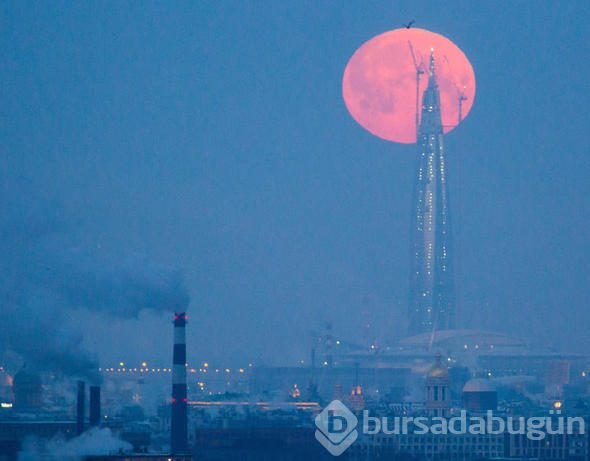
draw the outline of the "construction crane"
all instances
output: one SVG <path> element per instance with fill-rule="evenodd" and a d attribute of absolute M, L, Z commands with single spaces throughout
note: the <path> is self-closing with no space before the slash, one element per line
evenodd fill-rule
<path fill-rule="evenodd" d="M 452 78 L 453 74 L 450 63 L 447 57 L 444 55 L 444 59 L 449 67 L 451 79 L 453 85 L 456 89 L 458 94 L 458 118 L 457 127 L 462 121 L 462 110 L 463 102 L 469 99 L 465 95 L 466 86 L 463 86 L 463 89 L 460 89 L 453 77 Z"/>
<path fill-rule="evenodd" d="M 412 41 L 408 41 L 409 48 L 412 58 L 414 66 L 416 70 L 416 82 L 415 117 L 416 141 L 416 143 L 418 139 L 419 119 L 419 100 L 420 80 L 420 76 L 425 72 L 423 68 L 423 62 L 422 58 L 419 65 L 417 62 L 413 46 L 411 42 Z"/>
<path fill-rule="evenodd" d="M 460 124 L 462 120 L 462 108 L 463 102 L 467 100 L 468 98 L 466 97 L 464 91 L 465 93 L 466 86 L 464 86 L 462 91 L 457 88 L 457 89 L 459 93 L 458 100 L 458 124 Z"/>

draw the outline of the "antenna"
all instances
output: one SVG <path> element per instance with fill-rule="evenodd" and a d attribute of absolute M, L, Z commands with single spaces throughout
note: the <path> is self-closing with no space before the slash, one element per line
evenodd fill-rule
<path fill-rule="evenodd" d="M 419 119 L 419 99 L 420 79 L 420 75 L 424 74 L 423 63 L 422 58 L 420 64 L 418 64 L 416 58 L 414 50 L 412 43 L 408 40 L 409 49 L 411 54 L 414 66 L 416 70 L 416 92 L 415 115 L 416 139 L 416 143 L 418 139 Z"/>

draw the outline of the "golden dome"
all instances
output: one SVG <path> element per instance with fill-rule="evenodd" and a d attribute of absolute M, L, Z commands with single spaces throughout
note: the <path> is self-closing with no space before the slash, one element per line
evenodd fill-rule
<path fill-rule="evenodd" d="M 441 358 L 441 354 L 439 352 L 436 356 L 436 360 L 434 364 L 429 371 L 427 377 L 430 378 L 448 378 L 448 368 L 442 364 Z"/>

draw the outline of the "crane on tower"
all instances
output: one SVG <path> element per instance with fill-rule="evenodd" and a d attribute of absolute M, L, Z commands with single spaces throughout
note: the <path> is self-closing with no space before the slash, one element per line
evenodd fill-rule
<path fill-rule="evenodd" d="M 450 72 L 449 73 L 451 76 L 451 80 L 453 85 L 456 89 L 458 94 L 457 98 L 458 102 L 458 118 L 457 127 L 462 121 L 462 110 L 463 102 L 469 99 L 465 95 L 466 86 L 464 85 L 462 89 L 459 87 L 453 77 L 452 78 L 453 74 L 450 63 L 447 57 L 444 55 L 444 59 L 449 67 Z"/>
<path fill-rule="evenodd" d="M 425 73 L 423 66 L 423 62 L 422 58 L 419 65 L 417 61 L 412 43 L 408 39 L 408 44 L 414 66 L 416 70 L 416 91 L 415 114 L 415 120 L 416 138 L 416 142 L 418 138 L 419 120 L 419 101 L 420 79 L 421 75 Z"/>
<path fill-rule="evenodd" d="M 459 93 L 458 100 L 458 123 L 459 125 L 462 121 L 462 108 L 463 102 L 467 100 L 468 99 L 465 95 L 465 91 L 466 87 L 465 85 L 462 90 L 457 89 Z"/>

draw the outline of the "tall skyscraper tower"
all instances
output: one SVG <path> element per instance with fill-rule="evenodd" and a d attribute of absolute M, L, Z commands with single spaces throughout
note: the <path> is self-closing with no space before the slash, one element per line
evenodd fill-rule
<path fill-rule="evenodd" d="M 440 108 L 440 95 L 436 77 L 434 52 L 430 53 L 428 85 L 423 95 L 421 117 L 417 135 L 417 143 L 418 151 L 412 213 L 412 268 L 410 284 L 409 311 L 409 331 L 411 335 L 453 328 L 455 324 L 455 303 L 451 240 L 451 228 L 448 187 L 443 142 L 443 130 Z"/>

